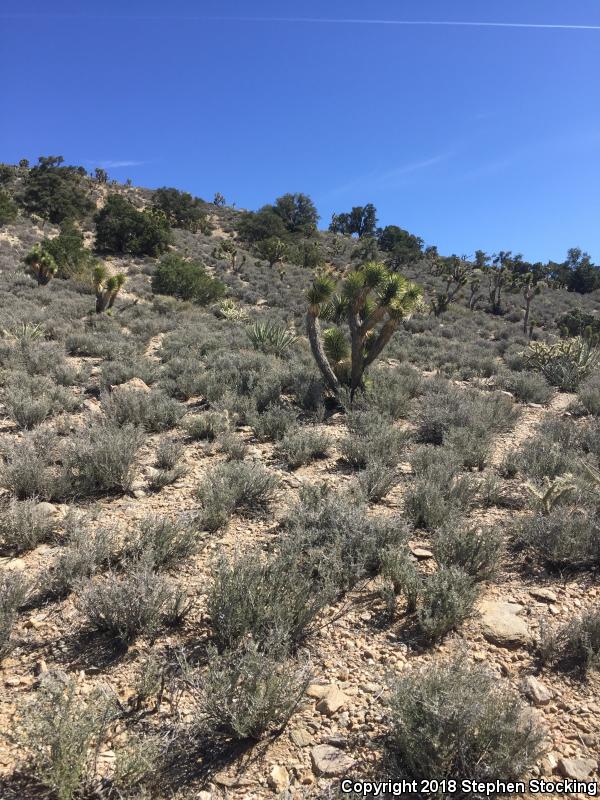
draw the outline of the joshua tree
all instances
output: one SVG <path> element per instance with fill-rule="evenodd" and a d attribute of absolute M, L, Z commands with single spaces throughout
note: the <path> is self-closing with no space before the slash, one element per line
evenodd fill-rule
<path fill-rule="evenodd" d="M 256 250 L 259 257 L 267 261 L 272 269 L 277 264 L 281 262 L 288 257 L 288 248 L 285 242 L 274 235 L 257 243 Z M 279 269 L 280 277 L 283 277 L 283 270 Z"/>
<path fill-rule="evenodd" d="M 519 289 L 523 297 L 525 304 L 524 311 L 523 328 L 524 334 L 528 333 L 530 313 L 532 301 L 541 291 L 543 286 L 547 283 L 548 275 L 548 270 L 542 263 L 529 264 L 517 261 L 513 270 L 513 283 L 517 289 Z"/>
<path fill-rule="evenodd" d="M 212 255 L 216 258 L 227 260 L 230 264 L 231 268 L 235 273 L 236 269 L 236 264 L 238 253 L 238 251 L 233 241 L 229 240 L 222 240 L 217 247 L 214 248 Z M 245 255 L 242 260 L 243 264 L 245 260 Z"/>
<path fill-rule="evenodd" d="M 444 289 L 437 292 L 431 302 L 432 310 L 436 318 L 445 312 L 460 290 L 467 282 L 470 269 L 470 265 L 464 256 L 462 258 L 455 255 L 447 257 L 437 257 L 433 259 L 432 271 L 437 275 L 442 277 L 445 283 Z"/>
<path fill-rule="evenodd" d="M 422 289 L 398 273 L 391 273 L 382 263 L 368 262 L 356 270 L 350 272 L 343 278 L 340 295 L 334 295 L 335 283 L 329 275 L 323 274 L 317 276 L 307 294 L 308 306 L 306 318 L 307 332 L 313 355 L 328 387 L 337 394 L 343 386 L 349 387 L 351 400 L 359 388 L 363 388 L 365 371 L 381 353 L 402 321 L 421 307 Z M 321 317 L 338 321 L 346 320 L 349 331 L 349 340 L 340 328 L 332 327 L 321 334 L 319 321 Z"/>
<path fill-rule="evenodd" d="M 213 204 L 218 207 L 222 207 L 226 204 L 226 200 L 224 196 L 219 192 L 216 192 L 213 199 Z"/>
<path fill-rule="evenodd" d="M 110 276 L 106 267 L 99 263 L 94 269 L 93 274 L 93 280 L 96 297 L 96 313 L 101 313 L 112 308 L 118 294 L 126 279 L 122 273 Z"/>
<path fill-rule="evenodd" d="M 27 267 L 27 271 L 36 278 L 38 285 L 47 285 L 52 277 L 56 274 L 58 268 L 54 257 L 39 244 L 36 244 L 29 253 L 25 256 L 24 261 Z"/>

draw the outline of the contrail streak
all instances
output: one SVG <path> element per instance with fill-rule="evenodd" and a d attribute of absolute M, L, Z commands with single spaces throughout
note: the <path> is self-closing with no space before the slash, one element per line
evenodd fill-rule
<path fill-rule="evenodd" d="M 600 25 L 582 24 L 566 24 L 478 21 L 442 20 L 407 20 L 343 18 L 283 17 L 241 17 L 182 15 L 119 15 L 83 14 L 79 15 L 61 14 L 0 14 L 0 19 L 94 19 L 98 20 L 109 19 L 127 21 L 187 21 L 263 23 L 328 24 L 398 26 L 502 28 L 563 30 L 583 30 L 596 31 L 600 30 Z"/>

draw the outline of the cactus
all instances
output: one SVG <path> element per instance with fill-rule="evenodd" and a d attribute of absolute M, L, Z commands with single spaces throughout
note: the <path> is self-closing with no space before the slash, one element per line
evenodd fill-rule
<path fill-rule="evenodd" d="M 124 285 L 126 278 L 122 273 L 110 276 L 106 267 L 102 264 L 97 264 L 93 272 L 93 281 L 96 297 L 96 313 L 101 313 L 112 308 L 120 289 Z"/>
<path fill-rule="evenodd" d="M 25 256 L 24 261 L 27 267 L 27 271 L 36 278 L 38 285 L 47 285 L 52 277 L 56 274 L 58 268 L 54 257 L 39 244 L 36 244 L 29 253 Z"/>
<path fill-rule="evenodd" d="M 535 504 L 540 511 L 545 515 L 550 514 L 555 506 L 573 492 L 577 487 L 570 472 L 551 480 L 546 476 L 544 480 L 544 486 L 540 489 L 528 481 L 524 487 L 535 497 Z"/>
<path fill-rule="evenodd" d="M 545 376 L 549 383 L 558 387 L 564 391 L 572 391 L 576 390 L 581 381 L 586 378 L 598 363 L 600 355 L 600 351 L 582 337 L 577 337 L 561 341 L 551 344 L 540 342 L 531 343 L 524 355 L 528 366 L 541 372 Z"/>
<path fill-rule="evenodd" d="M 402 321 L 422 307 L 422 289 L 398 273 L 392 273 L 380 262 L 368 262 L 358 269 L 347 273 L 343 280 L 339 296 L 334 295 L 335 281 L 327 274 L 318 274 L 307 294 L 308 307 L 306 317 L 307 333 L 313 355 L 329 389 L 337 395 L 343 387 L 349 387 L 351 401 L 358 389 L 364 388 L 364 372 L 381 353 Z M 331 328 L 321 335 L 320 317 L 347 321 L 350 336 L 348 340 L 341 328 Z"/>

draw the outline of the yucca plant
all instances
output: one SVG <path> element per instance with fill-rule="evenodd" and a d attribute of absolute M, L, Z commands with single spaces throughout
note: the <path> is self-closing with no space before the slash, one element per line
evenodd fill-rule
<path fill-rule="evenodd" d="M 524 355 L 528 367 L 540 371 L 546 378 L 550 384 L 556 386 L 564 391 L 574 391 L 582 381 L 588 376 L 598 363 L 600 359 L 600 350 L 592 345 L 585 339 L 580 336 L 550 344 L 539 342 L 532 342 Z"/>
<path fill-rule="evenodd" d="M 24 263 L 26 264 L 27 270 L 37 281 L 38 285 L 47 285 L 52 277 L 56 274 L 58 267 L 53 256 L 48 252 L 38 243 L 32 249 L 24 258 Z"/>
<path fill-rule="evenodd" d="M 297 338 L 296 334 L 291 330 L 270 322 L 256 322 L 247 330 L 247 334 L 254 349 L 273 354 L 279 357 L 283 356 L 292 344 L 293 345 Z"/>
<path fill-rule="evenodd" d="M 391 272 L 381 263 L 369 262 L 345 275 L 339 295 L 334 294 L 336 286 L 332 277 L 326 274 L 317 275 L 307 294 L 308 306 L 306 318 L 307 332 L 313 355 L 329 389 L 338 394 L 343 387 L 349 388 L 352 400 L 358 388 L 364 388 L 364 372 L 381 353 L 401 323 L 422 307 L 422 288 L 400 274 Z M 321 334 L 320 318 L 338 321 L 345 320 L 349 330 L 349 340 L 341 328 L 333 327 Z"/>
<path fill-rule="evenodd" d="M 46 328 L 42 325 L 29 322 L 22 322 L 9 330 L 3 329 L 4 336 L 15 340 L 19 345 L 23 346 L 30 342 L 40 339 L 45 338 L 46 334 Z"/>
<path fill-rule="evenodd" d="M 101 313 L 112 308 L 119 292 L 126 280 L 125 275 L 121 273 L 114 275 L 110 275 L 106 267 L 102 264 L 97 264 L 94 269 L 93 274 L 93 281 L 96 297 L 96 313 Z"/>

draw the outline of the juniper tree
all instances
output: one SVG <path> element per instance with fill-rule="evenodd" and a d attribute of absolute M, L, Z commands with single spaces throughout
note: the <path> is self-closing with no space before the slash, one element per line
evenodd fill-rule
<path fill-rule="evenodd" d="M 110 276 L 107 269 L 103 264 L 99 264 L 94 268 L 93 275 L 93 281 L 96 298 L 96 313 L 101 313 L 112 308 L 118 294 L 126 279 L 122 273 Z"/>
<path fill-rule="evenodd" d="M 421 307 L 422 289 L 398 273 L 392 273 L 381 263 L 369 262 L 344 276 L 339 294 L 335 294 L 335 282 L 328 274 L 317 275 L 307 294 L 308 306 L 306 318 L 307 333 L 313 355 L 329 389 L 337 394 L 343 386 L 349 387 L 352 400 L 358 388 L 363 388 L 365 371 L 381 353 L 403 320 Z M 340 327 L 333 326 L 321 333 L 320 318 L 347 322 L 349 339 Z"/>
<path fill-rule="evenodd" d="M 38 243 L 32 249 L 24 258 L 24 262 L 27 267 L 27 271 L 36 278 L 38 285 L 47 285 L 52 277 L 56 274 L 58 268 L 54 257 Z"/>

